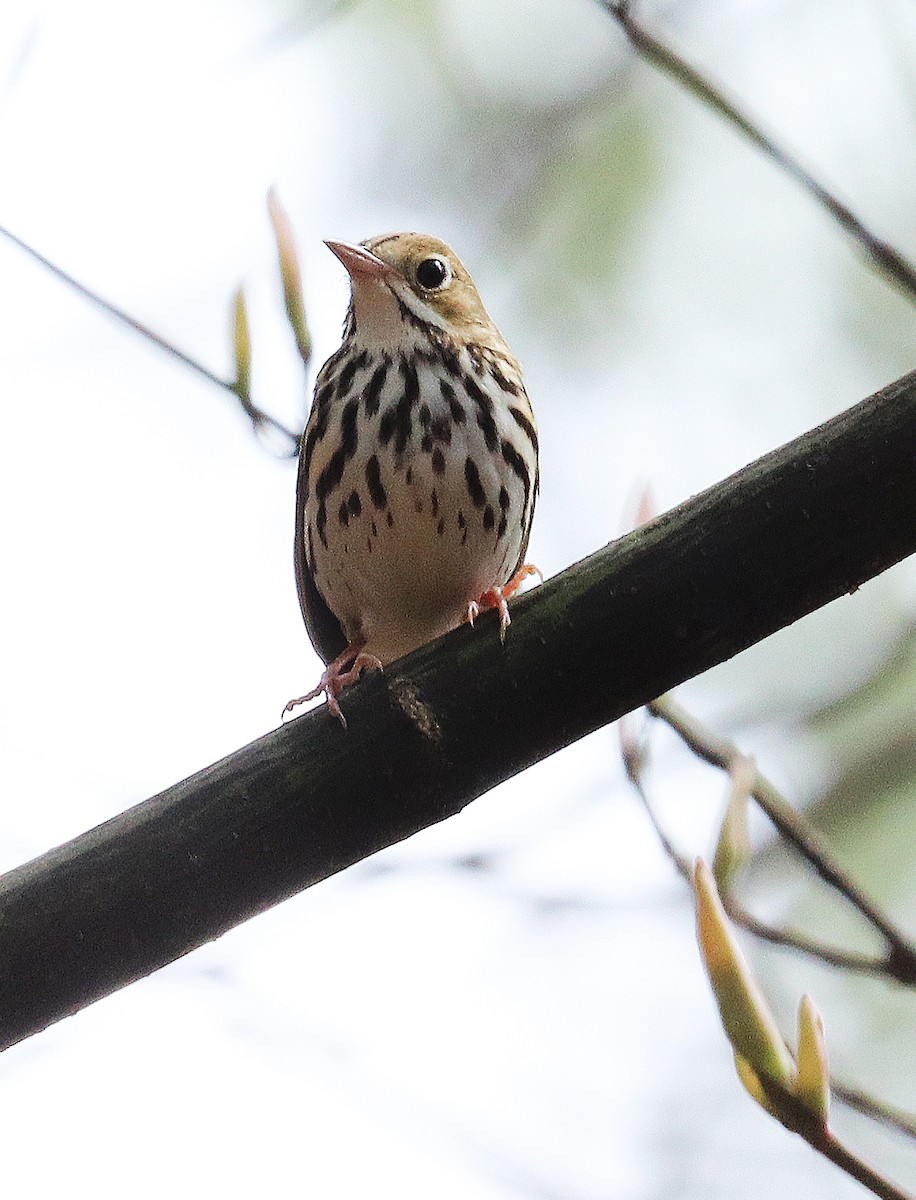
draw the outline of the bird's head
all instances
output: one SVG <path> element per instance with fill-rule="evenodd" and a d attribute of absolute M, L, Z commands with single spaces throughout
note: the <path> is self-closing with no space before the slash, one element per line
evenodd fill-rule
<path fill-rule="evenodd" d="M 500 337 L 484 307 L 471 277 L 457 256 L 445 243 L 428 235 L 413 233 L 379 235 L 359 244 L 328 241 L 327 245 L 346 267 L 351 279 L 352 299 L 351 311 L 359 339 L 384 345 L 402 344 L 415 340 L 417 323 L 436 327 L 457 342 L 488 343 L 491 332 Z"/>

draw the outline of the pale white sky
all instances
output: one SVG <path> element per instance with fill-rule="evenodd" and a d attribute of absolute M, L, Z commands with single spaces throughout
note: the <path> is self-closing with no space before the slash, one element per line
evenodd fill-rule
<path fill-rule="evenodd" d="M 0 1066 L 4 1185 L 40 1197 L 89 1187 L 98 1198 L 173 1195 L 460 1198 L 857 1197 L 859 1191 L 757 1113 L 739 1091 L 698 964 L 687 902 L 621 781 L 612 731 L 596 735 L 473 805 L 465 814 L 259 918 L 187 959 L 3 1055 Z M 596 299 L 592 340 L 575 346 L 560 332 L 563 312 L 526 307 L 518 280 L 537 281 L 539 248 L 567 227 L 538 224 L 513 262 L 494 254 L 485 211 L 388 168 L 414 136 L 447 161 L 433 134 L 391 117 L 430 103 L 437 83 L 404 58 L 383 3 L 365 4 L 310 35 L 277 38 L 294 8 L 240 0 L 164 0 L 155 6 L 7 0 L 0 13 L 0 221 L 215 369 L 228 371 L 228 301 L 240 278 L 251 284 L 257 399 L 287 423 L 303 418 L 305 394 L 277 295 L 263 196 L 277 182 L 298 229 L 318 361 L 335 348 L 347 294 L 341 271 L 320 240 L 423 225 L 457 245 L 523 361 L 542 429 L 544 486 L 531 553 L 548 575 L 617 535 L 635 487 L 650 481 L 660 506 L 674 503 L 904 372 L 916 348 L 911 311 L 860 268 L 830 224 L 750 150 L 648 69 L 621 75 L 600 102 L 634 106 L 654 132 L 657 187 L 633 226 L 620 291 Z M 11 867 L 138 801 L 267 731 L 319 669 L 300 624 L 291 567 L 294 469 L 260 449 L 226 398 L 93 310 L 0 241 L 0 533 L 6 570 L 0 640 L 5 798 L 0 814 L 0 860 Z M 912 6 L 818 1 L 684 6 L 679 34 L 911 256 L 916 255 Z M 727 724 L 739 712 L 764 713 L 753 747 L 789 785 L 809 782 L 820 770 L 785 726 L 798 704 L 861 678 L 905 619 L 913 572 L 901 570 L 693 687 L 691 701 Z M 547 112 L 609 74 L 623 48 L 590 3 L 443 3 L 439 38 L 478 99 Z M 661 740 L 659 785 L 685 844 L 703 851 L 723 783 L 676 757 Z M 463 872 L 449 865 L 461 854 L 499 852 L 493 872 Z M 916 1181 L 916 1165 L 890 1148 L 886 1162 Z M 626 164 L 609 164 L 607 189 L 622 187 Z M 476 58 L 477 29 L 496 66 Z M 843 1026 L 863 1054 L 868 1037 Z M 557 285 L 575 295 L 575 272 Z"/>

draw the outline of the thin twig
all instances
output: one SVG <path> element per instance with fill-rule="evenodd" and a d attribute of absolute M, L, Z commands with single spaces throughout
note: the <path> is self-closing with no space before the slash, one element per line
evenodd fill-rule
<path fill-rule="evenodd" d="M 803 953 L 833 967 L 880 977 L 888 974 L 888 956 L 864 955 L 840 950 L 792 930 L 776 928 L 756 918 L 733 895 L 723 894 L 722 900 L 728 915 L 734 923 L 750 934 L 766 942 Z M 664 827 L 650 798 L 643 777 L 645 755 L 642 746 L 636 744 L 627 731 L 624 720 L 620 723 L 622 756 L 628 779 L 641 802 L 663 849 L 683 879 L 690 884 L 692 877 L 692 860 L 678 850 Z"/>
<path fill-rule="evenodd" d="M 887 958 L 858 955 L 829 947 L 792 931 L 777 929 L 760 921 L 747 911 L 734 897 L 722 895 L 722 901 L 730 919 L 746 932 L 772 944 L 799 951 L 837 968 L 878 976 L 887 976 Z M 692 860 L 679 851 L 666 831 L 650 798 L 643 778 L 648 756 L 645 737 L 632 734 L 632 714 L 618 722 L 622 758 L 627 776 L 641 802 L 664 850 L 681 876 L 690 885 L 692 880 Z M 860 1113 L 888 1126 L 909 1137 L 916 1137 L 916 1119 L 911 1114 L 883 1102 L 863 1091 L 831 1078 L 830 1089 L 835 1099 Z"/>
<path fill-rule="evenodd" d="M 867 1093 L 831 1079 L 831 1092 L 835 1098 L 856 1111 L 894 1129 L 910 1138 L 916 1139 L 916 1117 L 906 1111 L 876 1100 Z"/>
<path fill-rule="evenodd" d="M 255 405 L 245 391 L 239 385 L 218 375 L 148 327 L 89 288 L 1 224 L 0 235 L 15 245 L 72 289 L 120 323 L 128 327 L 212 384 L 232 394 L 238 401 L 256 430 L 268 430 L 280 435 L 291 446 L 287 453 L 291 456 L 298 452 L 299 436 Z"/>
<path fill-rule="evenodd" d="M 895 1184 L 875 1168 L 860 1158 L 836 1137 L 824 1121 L 819 1120 L 807 1109 L 801 1105 L 796 1097 L 774 1080 L 760 1078 L 765 1092 L 775 1101 L 774 1108 L 778 1113 L 777 1119 L 787 1128 L 801 1136 L 809 1145 L 882 1200 L 916 1200 L 911 1194 Z"/>
<path fill-rule="evenodd" d="M 889 950 L 883 962 L 883 971 L 907 986 L 916 984 L 916 949 L 831 855 L 806 823 L 764 775 L 756 770 L 750 793 L 784 839 L 804 857 L 823 880 L 847 899 L 885 939 Z M 691 750 L 705 761 L 727 771 L 741 753 L 733 743 L 709 730 L 673 700 L 668 694 L 650 703 L 649 711 L 672 728 Z"/>
<path fill-rule="evenodd" d="M 877 977 L 884 977 L 888 974 L 887 958 L 845 951 L 831 947 L 791 929 L 777 929 L 757 919 L 733 897 L 723 897 L 723 904 L 730 918 L 738 925 L 761 940 L 811 956 L 832 967 Z"/>
<path fill-rule="evenodd" d="M 912 1194 L 895 1184 L 879 1171 L 853 1153 L 846 1145 L 838 1140 L 829 1129 L 824 1129 L 820 1136 L 813 1139 L 806 1138 L 809 1144 L 852 1178 L 883 1200 L 914 1200 Z"/>
<path fill-rule="evenodd" d="M 803 166 L 800 160 L 777 142 L 725 95 L 724 91 L 657 36 L 652 34 L 633 16 L 631 3 L 612 0 L 599 0 L 600 4 L 619 25 L 638 54 L 673 78 L 737 129 L 793 179 L 856 241 L 872 264 L 899 286 L 912 300 L 916 302 L 916 267 L 892 246 L 873 233 L 853 211 Z"/>

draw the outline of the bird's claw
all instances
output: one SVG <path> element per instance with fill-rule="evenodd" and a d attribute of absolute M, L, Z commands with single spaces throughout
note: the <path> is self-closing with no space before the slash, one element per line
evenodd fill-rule
<path fill-rule="evenodd" d="M 338 694 L 346 687 L 355 682 L 366 669 L 383 670 L 382 664 L 376 656 L 362 651 L 361 647 L 362 643 L 351 643 L 343 652 L 326 667 L 317 686 L 304 695 L 289 701 L 284 708 L 282 715 L 284 717 L 298 706 L 323 694 L 326 696 L 329 712 L 339 719 L 345 729 L 347 722 L 337 699 Z"/>
<path fill-rule="evenodd" d="M 528 576 L 536 574 L 543 583 L 543 574 L 534 564 L 523 564 L 504 585 L 489 588 L 475 601 L 468 603 L 465 620 L 473 626 L 476 618 L 482 610 L 495 609 L 499 611 L 500 640 L 504 642 L 506 630 L 511 623 L 508 605 L 508 600 Z"/>

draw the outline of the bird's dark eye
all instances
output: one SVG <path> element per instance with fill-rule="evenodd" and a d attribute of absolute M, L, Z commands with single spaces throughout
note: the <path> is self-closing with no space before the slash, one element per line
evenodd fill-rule
<path fill-rule="evenodd" d="M 447 262 L 439 257 L 430 257 L 421 261 L 416 268 L 416 280 L 419 286 L 426 290 L 436 290 L 444 286 L 451 279 L 451 273 Z"/>

